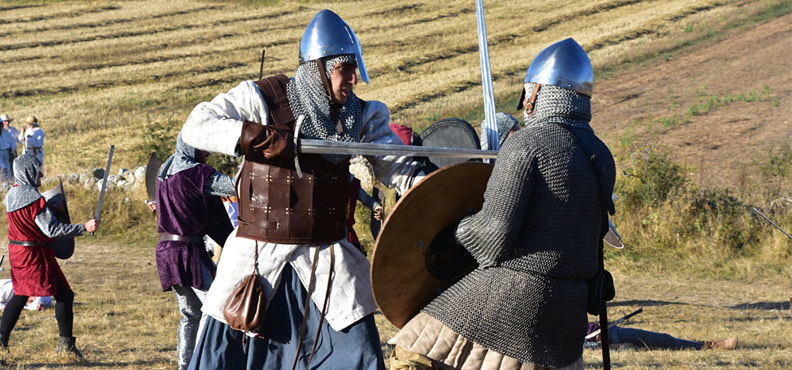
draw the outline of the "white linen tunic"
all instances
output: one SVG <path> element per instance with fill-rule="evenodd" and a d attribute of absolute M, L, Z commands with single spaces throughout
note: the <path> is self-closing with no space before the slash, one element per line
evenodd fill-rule
<path fill-rule="evenodd" d="M 223 307 L 231 293 L 241 281 L 253 272 L 254 247 L 259 246 L 259 279 L 269 300 L 273 297 L 280 281 L 282 271 L 286 263 L 290 264 L 299 277 L 303 286 L 308 290 L 314 251 L 319 248 L 315 282 L 311 297 L 315 305 L 321 308 L 324 302 L 328 279 L 330 260 L 330 244 L 306 245 L 266 243 L 236 236 L 236 229 L 229 237 L 223 249 L 218 265 L 217 274 L 203 306 L 203 311 L 217 320 L 227 324 L 223 314 Z M 188 144 L 201 150 L 239 156 L 238 146 L 243 120 L 269 124 L 268 110 L 258 88 L 253 81 L 245 81 L 224 94 L 217 95 L 211 102 L 203 102 L 196 106 L 188 118 L 182 130 L 182 138 Z M 340 331 L 376 310 L 369 277 L 369 261 L 346 239 L 335 241 L 335 263 L 326 319 L 334 330 Z M 418 164 L 409 157 L 399 156 L 369 156 L 368 160 L 372 163 L 377 178 L 384 184 L 405 191 L 410 185 L 411 175 L 417 170 Z M 391 144 L 401 144 L 400 140 L 389 128 L 389 111 L 382 102 L 367 100 L 363 114 L 364 125 L 358 141 Z"/>

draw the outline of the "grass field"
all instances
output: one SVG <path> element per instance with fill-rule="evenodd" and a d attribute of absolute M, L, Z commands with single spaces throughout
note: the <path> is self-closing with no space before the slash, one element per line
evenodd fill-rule
<path fill-rule="evenodd" d="M 38 116 L 47 135 L 45 171 L 49 176 L 103 166 L 108 145 L 116 144 L 114 168 L 142 166 L 150 150 L 167 150 L 193 106 L 233 87 L 241 81 L 258 77 L 261 49 L 266 49 L 264 76 L 279 73 L 292 74 L 296 68 L 298 44 L 305 25 L 320 8 L 333 8 L 354 28 L 362 44 L 372 84 L 359 84 L 356 91 L 362 98 L 381 100 L 390 106 L 393 121 L 421 129 L 441 118 L 459 116 L 476 125 L 483 118 L 474 1 L 248 1 L 222 2 L 173 0 L 166 1 L 0 1 L 0 111 L 18 119 L 30 114 Z M 647 193 L 631 176 L 620 176 L 622 208 L 615 221 L 631 244 L 624 252 L 608 251 L 618 290 L 610 316 L 614 319 L 641 306 L 645 310 L 627 326 L 665 332 L 685 338 L 713 340 L 738 335 L 741 347 L 734 351 L 701 351 L 625 350 L 612 353 L 615 368 L 792 368 L 792 349 L 789 305 L 792 254 L 785 236 L 743 214 L 696 212 L 729 199 L 674 185 L 685 197 L 685 203 L 656 198 L 627 207 L 631 197 Z M 76 294 L 75 336 L 87 359 L 80 363 L 55 355 L 57 328 L 53 312 L 24 312 L 12 335 L 10 353 L 0 353 L 0 366 L 7 368 L 174 368 L 178 314 L 173 294 L 160 292 L 154 259 L 156 220 L 141 206 L 142 188 L 130 195 L 114 192 L 107 194 L 103 229 L 94 237 L 79 238 L 76 255 L 61 265 Z M 696 53 L 699 49 L 790 12 L 792 0 L 619 0 L 522 2 L 485 0 L 491 59 L 498 110 L 512 113 L 524 73 L 535 53 L 554 41 L 573 36 L 588 52 L 596 69 L 598 83 L 652 70 L 663 61 Z M 652 101 L 638 100 L 631 108 L 651 118 L 626 123 L 603 136 L 617 155 L 623 175 L 645 170 L 686 175 L 695 182 L 693 171 L 658 160 L 632 144 L 656 141 L 656 133 L 691 127 L 681 119 L 701 119 L 685 110 L 695 106 L 696 113 L 726 111 L 736 104 L 760 104 L 766 110 L 784 93 L 774 84 L 756 103 L 738 99 L 738 93 L 750 94 L 753 88 L 697 93 L 671 107 L 665 116 L 651 111 Z M 782 147 L 757 161 L 752 171 L 771 174 L 775 197 L 788 191 L 789 166 L 778 165 L 792 159 L 792 149 Z M 94 193 L 68 186 L 72 220 L 82 221 L 92 213 Z M 365 244 L 371 247 L 366 210 L 359 210 L 357 229 Z M 383 343 L 396 332 L 380 314 L 377 319 Z M 584 356 L 589 368 L 601 367 L 599 352 L 586 349 Z M 783 215 L 784 226 L 792 223 L 792 217 Z"/>

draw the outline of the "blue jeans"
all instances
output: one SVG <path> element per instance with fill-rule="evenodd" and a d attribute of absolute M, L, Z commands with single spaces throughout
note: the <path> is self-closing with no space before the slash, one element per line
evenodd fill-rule
<path fill-rule="evenodd" d="M 668 334 L 636 329 L 614 326 L 609 329 L 609 338 L 611 343 L 630 343 L 639 346 L 644 346 L 660 348 L 677 349 L 700 349 L 704 346 L 702 342 L 693 341 L 676 338 Z"/>

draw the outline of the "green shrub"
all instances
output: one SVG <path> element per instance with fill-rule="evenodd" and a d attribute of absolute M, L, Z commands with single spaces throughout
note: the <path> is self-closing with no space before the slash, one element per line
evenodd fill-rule
<path fill-rule="evenodd" d="M 138 151 L 139 155 L 139 161 L 146 164 L 151 153 L 155 153 L 157 157 L 163 161 L 174 153 L 176 139 L 182 126 L 181 122 L 171 119 L 165 121 L 157 121 L 150 123 L 144 124 L 144 134 L 142 148 Z"/>
<path fill-rule="evenodd" d="M 644 151 L 635 153 L 631 155 L 622 171 L 623 176 L 618 177 L 616 182 L 615 191 L 621 200 L 620 207 L 630 210 L 659 205 L 675 194 L 685 192 L 689 186 L 689 181 L 685 174 L 685 168 L 673 162 L 667 152 L 660 151 L 651 146 Z"/>

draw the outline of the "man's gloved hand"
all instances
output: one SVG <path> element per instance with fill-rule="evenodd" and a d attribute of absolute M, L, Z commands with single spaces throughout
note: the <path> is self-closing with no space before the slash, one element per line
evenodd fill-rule
<path fill-rule="evenodd" d="M 295 151 L 292 134 L 289 132 L 280 131 L 271 126 L 244 120 L 240 140 L 240 152 L 245 155 L 246 160 L 257 162 L 278 158 L 283 159 L 294 158 Z"/>

